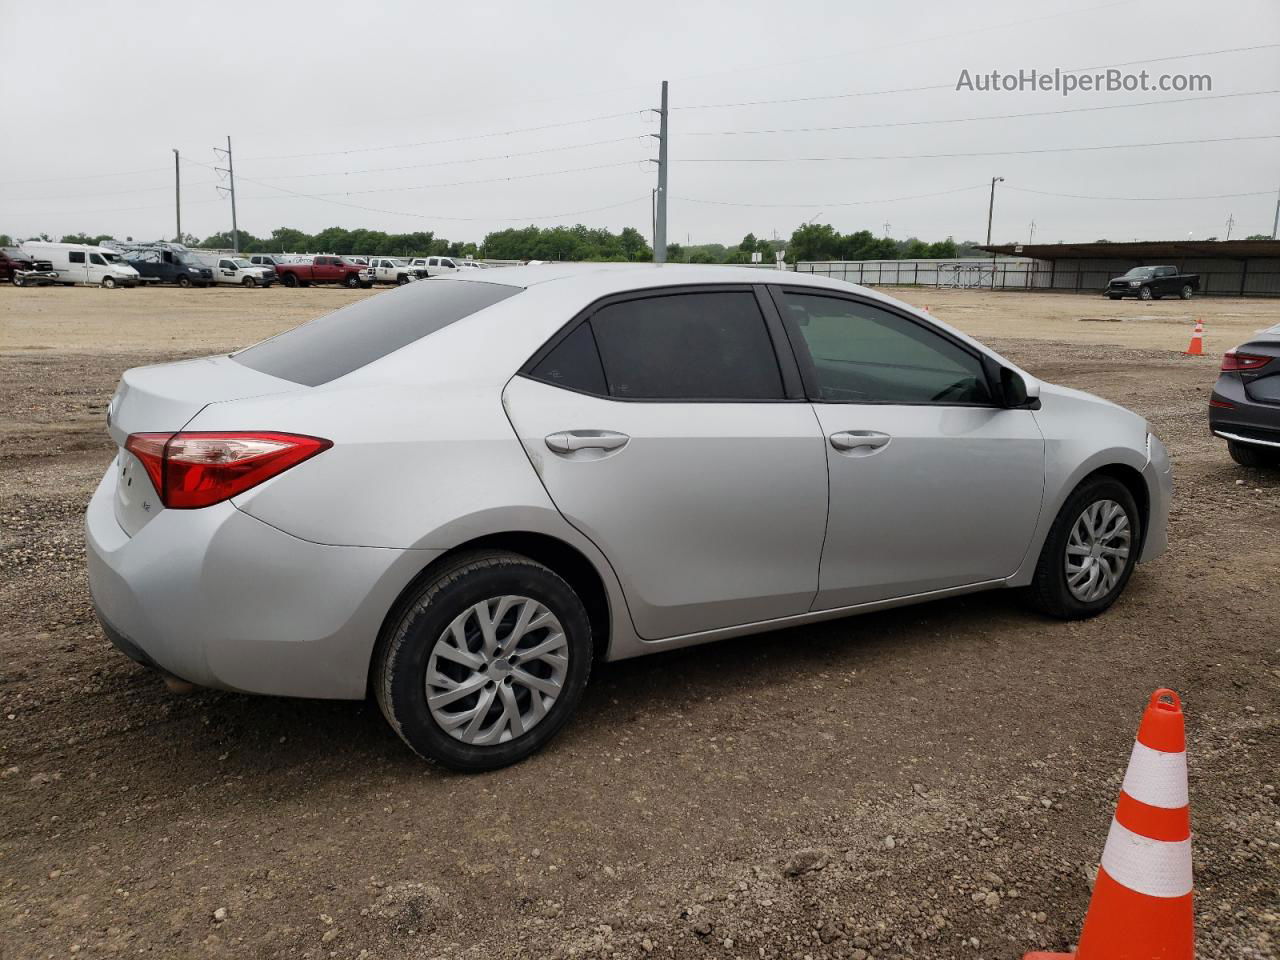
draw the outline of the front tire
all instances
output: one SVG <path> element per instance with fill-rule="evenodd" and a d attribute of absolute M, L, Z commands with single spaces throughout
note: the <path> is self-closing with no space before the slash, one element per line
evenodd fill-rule
<path fill-rule="evenodd" d="M 1094 476 L 1083 481 L 1065 501 L 1046 539 L 1027 596 L 1032 607 L 1049 616 L 1061 619 L 1083 619 L 1098 615 L 1111 606 L 1123 591 L 1133 571 L 1142 539 L 1141 518 L 1132 494 L 1119 480 L 1106 476 Z"/>
<path fill-rule="evenodd" d="M 256 286 L 256 282 L 253 277 L 247 276 L 242 279 L 241 283 L 244 287 L 248 288 Z"/>
<path fill-rule="evenodd" d="M 1269 448 L 1264 448 L 1229 440 L 1227 444 L 1229 454 L 1236 463 L 1246 467 L 1264 467 L 1280 465 L 1280 450 Z"/>
<path fill-rule="evenodd" d="M 181 275 L 177 278 L 176 282 L 179 287 L 185 289 L 190 288 L 192 284 L 191 279 L 187 276 Z"/>
<path fill-rule="evenodd" d="M 1193 288 L 1188 283 L 1182 286 L 1180 293 L 1180 297 L 1184 300 L 1188 300 L 1192 299 L 1193 293 Z"/>
<path fill-rule="evenodd" d="M 410 282 L 408 276 L 404 274 L 399 274 L 396 281 L 397 285 L 405 285 Z"/>
<path fill-rule="evenodd" d="M 358 276 L 354 274 L 347 276 L 345 284 L 348 289 L 357 289 L 360 285 L 360 281 Z"/>
<path fill-rule="evenodd" d="M 11 279 L 12 284 L 17 287 L 23 287 L 25 284 L 24 278 L 20 277 L 15 273 Z"/>
<path fill-rule="evenodd" d="M 116 285 L 116 282 L 114 278 L 108 276 L 103 278 L 100 285 L 106 289 L 114 289 Z"/>
<path fill-rule="evenodd" d="M 418 755 L 459 771 L 474 772 L 496 769 L 520 761 L 542 747 L 562 728 L 580 701 L 590 673 L 593 647 L 590 624 L 581 599 L 561 577 L 545 566 L 521 555 L 495 551 L 476 551 L 460 555 L 415 590 L 389 627 L 375 655 L 372 683 L 379 706 L 393 729 Z"/>
<path fill-rule="evenodd" d="M 1145 286 L 1140 288 L 1139 293 L 1139 298 L 1145 301 L 1149 301 L 1154 297 L 1150 287 Z"/>

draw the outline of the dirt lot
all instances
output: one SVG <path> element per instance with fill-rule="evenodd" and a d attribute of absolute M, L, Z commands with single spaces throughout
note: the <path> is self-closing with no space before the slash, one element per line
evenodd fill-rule
<path fill-rule="evenodd" d="M 1027 948 L 1065 948 L 1076 936 L 1144 698 L 1161 684 L 1180 690 L 1188 712 L 1200 957 L 1228 959 L 1280 957 L 1280 588 L 1280 476 L 1236 467 L 1205 429 L 1205 403 L 1220 351 L 1280 318 L 1280 302 L 1225 300 L 1115 304 L 1098 297 L 906 290 L 897 293 L 989 342 L 1038 375 L 1116 400 L 1146 415 L 1172 450 L 1178 475 L 1169 554 L 1139 571 L 1116 608 L 1097 620 L 1066 625 L 1027 614 L 1009 594 L 980 595 L 600 667 L 577 718 L 548 751 L 509 771 L 463 778 L 423 765 L 393 736 L 371 704 L 273 700 L 212 692 L 177 697 L 109 647 L 94 623 L 83 571 L 81 510 L 112 455 L 102 421 L 105 404 L 125 367 L 234 347 L 366 294 L 335 291 L 4 289 L 0 301 L 0 958 L 71 956 L 433 958 L 507 957 L 1016 958 Z M 1205 319 L 1209 358 L 1181 357 L 1195 317 Z"/>

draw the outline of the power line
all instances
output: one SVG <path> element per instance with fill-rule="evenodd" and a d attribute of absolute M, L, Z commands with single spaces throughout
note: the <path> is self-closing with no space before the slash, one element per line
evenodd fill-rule
<path fill-rule="evenodd" d="M 833 201 L 808 201 L 789 203 L 759 203 L 728 201 L 686 197 L 673 197 L 672 199 L 688 202 L 722 206 L 787 209 L 792 208 L 817 208 L 883 204 L 944 196 L 987 188 L 986 182 L 947 190 L 913 195 L 879 199 Z"/>
<path fill-rule="evenodd" d="M 349 176 L 369 173 L 401 171 L 515 158 L 539 155 L 578 149 L 584 149 L 633 141 L 640 142 L 640 138 L 636 136 L 621 137 L 545 148 L 537 150 L 492 154 L 485 156 L 436 161 L 424 163 L 341 171 L 261 176 L 260 179 L 269 180 L 301 179 L 306 178 Z"/>
<path fill-rule="evenodd" d="M 698 110 L 796 103 L 920 92 L 934 90 L 955 90 L 955 83 L 946 83 L 908 87 L 784 98 L 721 103 L 685 105 L 671 108 L 675 110 Z M 1062 70 L 1063 75 L 1085 73 L 1091 71 L 1154 63 L 1260 50 L 1280 47 L 1280 41 L 1258 45 L 1197 52 L 1154 58 L 1147 58 L 1117 63 L 1096 65 Z"/>
<path fill-rule="evenodd" d="M 1269 188 L 1257 191 L 1208 195 L 1184 195 L 1157 197 L 1111 196 L 1099 196 L 1062 193 L 1006 185 L 1005 189 L 1046 196 L 1074 199 L 1105 201 L 1132 201 L 1136 202 L 1155 201 L 1176 201 L 1209 200 L 1263 196 L 1270 196 L 1273 190 Z"/>
<path fill-rule="evenodd" d="M 1121 104 L 1110 104 L 1053 110 L 912 121 L 893 121 L 877 123 L 827 126 L 687 132 L 682 135 L 690 137 L 782 134 L 838 131 L 964 123 L 976 121 L 1015 119 L 1043 116 L 1143 107 L 1157 105 L 1268 95 L 1280 93 L 1280 89 L 1265 90 L 1137 102 Z"/>
<path fill-rule="evenodd" d="M 261 160 L 294 159 L 323 156 L 330 156 L 453 144 L 510 135 L 548 130 L 626 117 L 641 118 L 646 111 L 638 109 L 541 125 L 443 139 L 388 145 L 294 154 L 249 157 L 244 160 Z"/>
<path fill-rule="evenodd" d="M 680 163 L 777 163 L 810 162 L 867 161 L 960 158 L 1025 155 L 1070 152 L 1083 152 L 1137 148 L 1280 139 L 1280 134 L 1275 134 L 1136 143 L 1071 147 L 1039 148 L 1018 150 L 913 154 L 846 156 L 780 157 L 677 158 Z"/>
<path fill-rule="evenodd" d="M 49 197 L 20 198 L 32 202 L 47 202 L 63 200 L 86 199 L 164 191 L 172 189 L 171 184 L 160 187 L 149 187 L 103 193 L 99 192 L 87 194 L 66 195 Z M 188 188 L 215 184 L 215 181 L 205 181 L 194 184 L 189 184 Z"/>

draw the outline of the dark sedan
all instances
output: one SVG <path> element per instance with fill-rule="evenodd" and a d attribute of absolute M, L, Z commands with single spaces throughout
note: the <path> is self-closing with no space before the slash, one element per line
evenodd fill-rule
<path fill-rule="evenodd" d="M 1227 441 L 1229 453 L 1236 462 L 1245 466 L 1280 466 L 1280 324 L 1254 335 L 1253 339 L 1224 354 L 1220 375 L 1210 398 L 1209 420 L 1211 432 Z"/>

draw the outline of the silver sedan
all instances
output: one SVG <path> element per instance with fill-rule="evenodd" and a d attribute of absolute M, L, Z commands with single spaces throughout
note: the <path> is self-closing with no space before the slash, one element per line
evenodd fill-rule
<path fill-rule="evenodd" d="M 375 696 L 392 727 L 417 753 L 461 770 L 497 768 L 536 751 L 564 725 L 582 696 L 592 664 L 979 590 L 1018 587 L 1041 612 L 1066 619 L 1098 615 L 1117 599 L 1136 565 L 1163 552 L 1172 482 L 1168 454 L 1141 417 L 1090 395 L 1042 382 L 935 318 L 873 291 L 818 277 L 722 267 L 626 265 L 541 266 L 468 272 L 379 294 L 236 353 L 127 371 L 108 411 L 118 453 L 87 508 L 88 568 L 94 600 L 106 634 L 130 657 L 184 682 L 252 693 L 335 698 Z"/>

